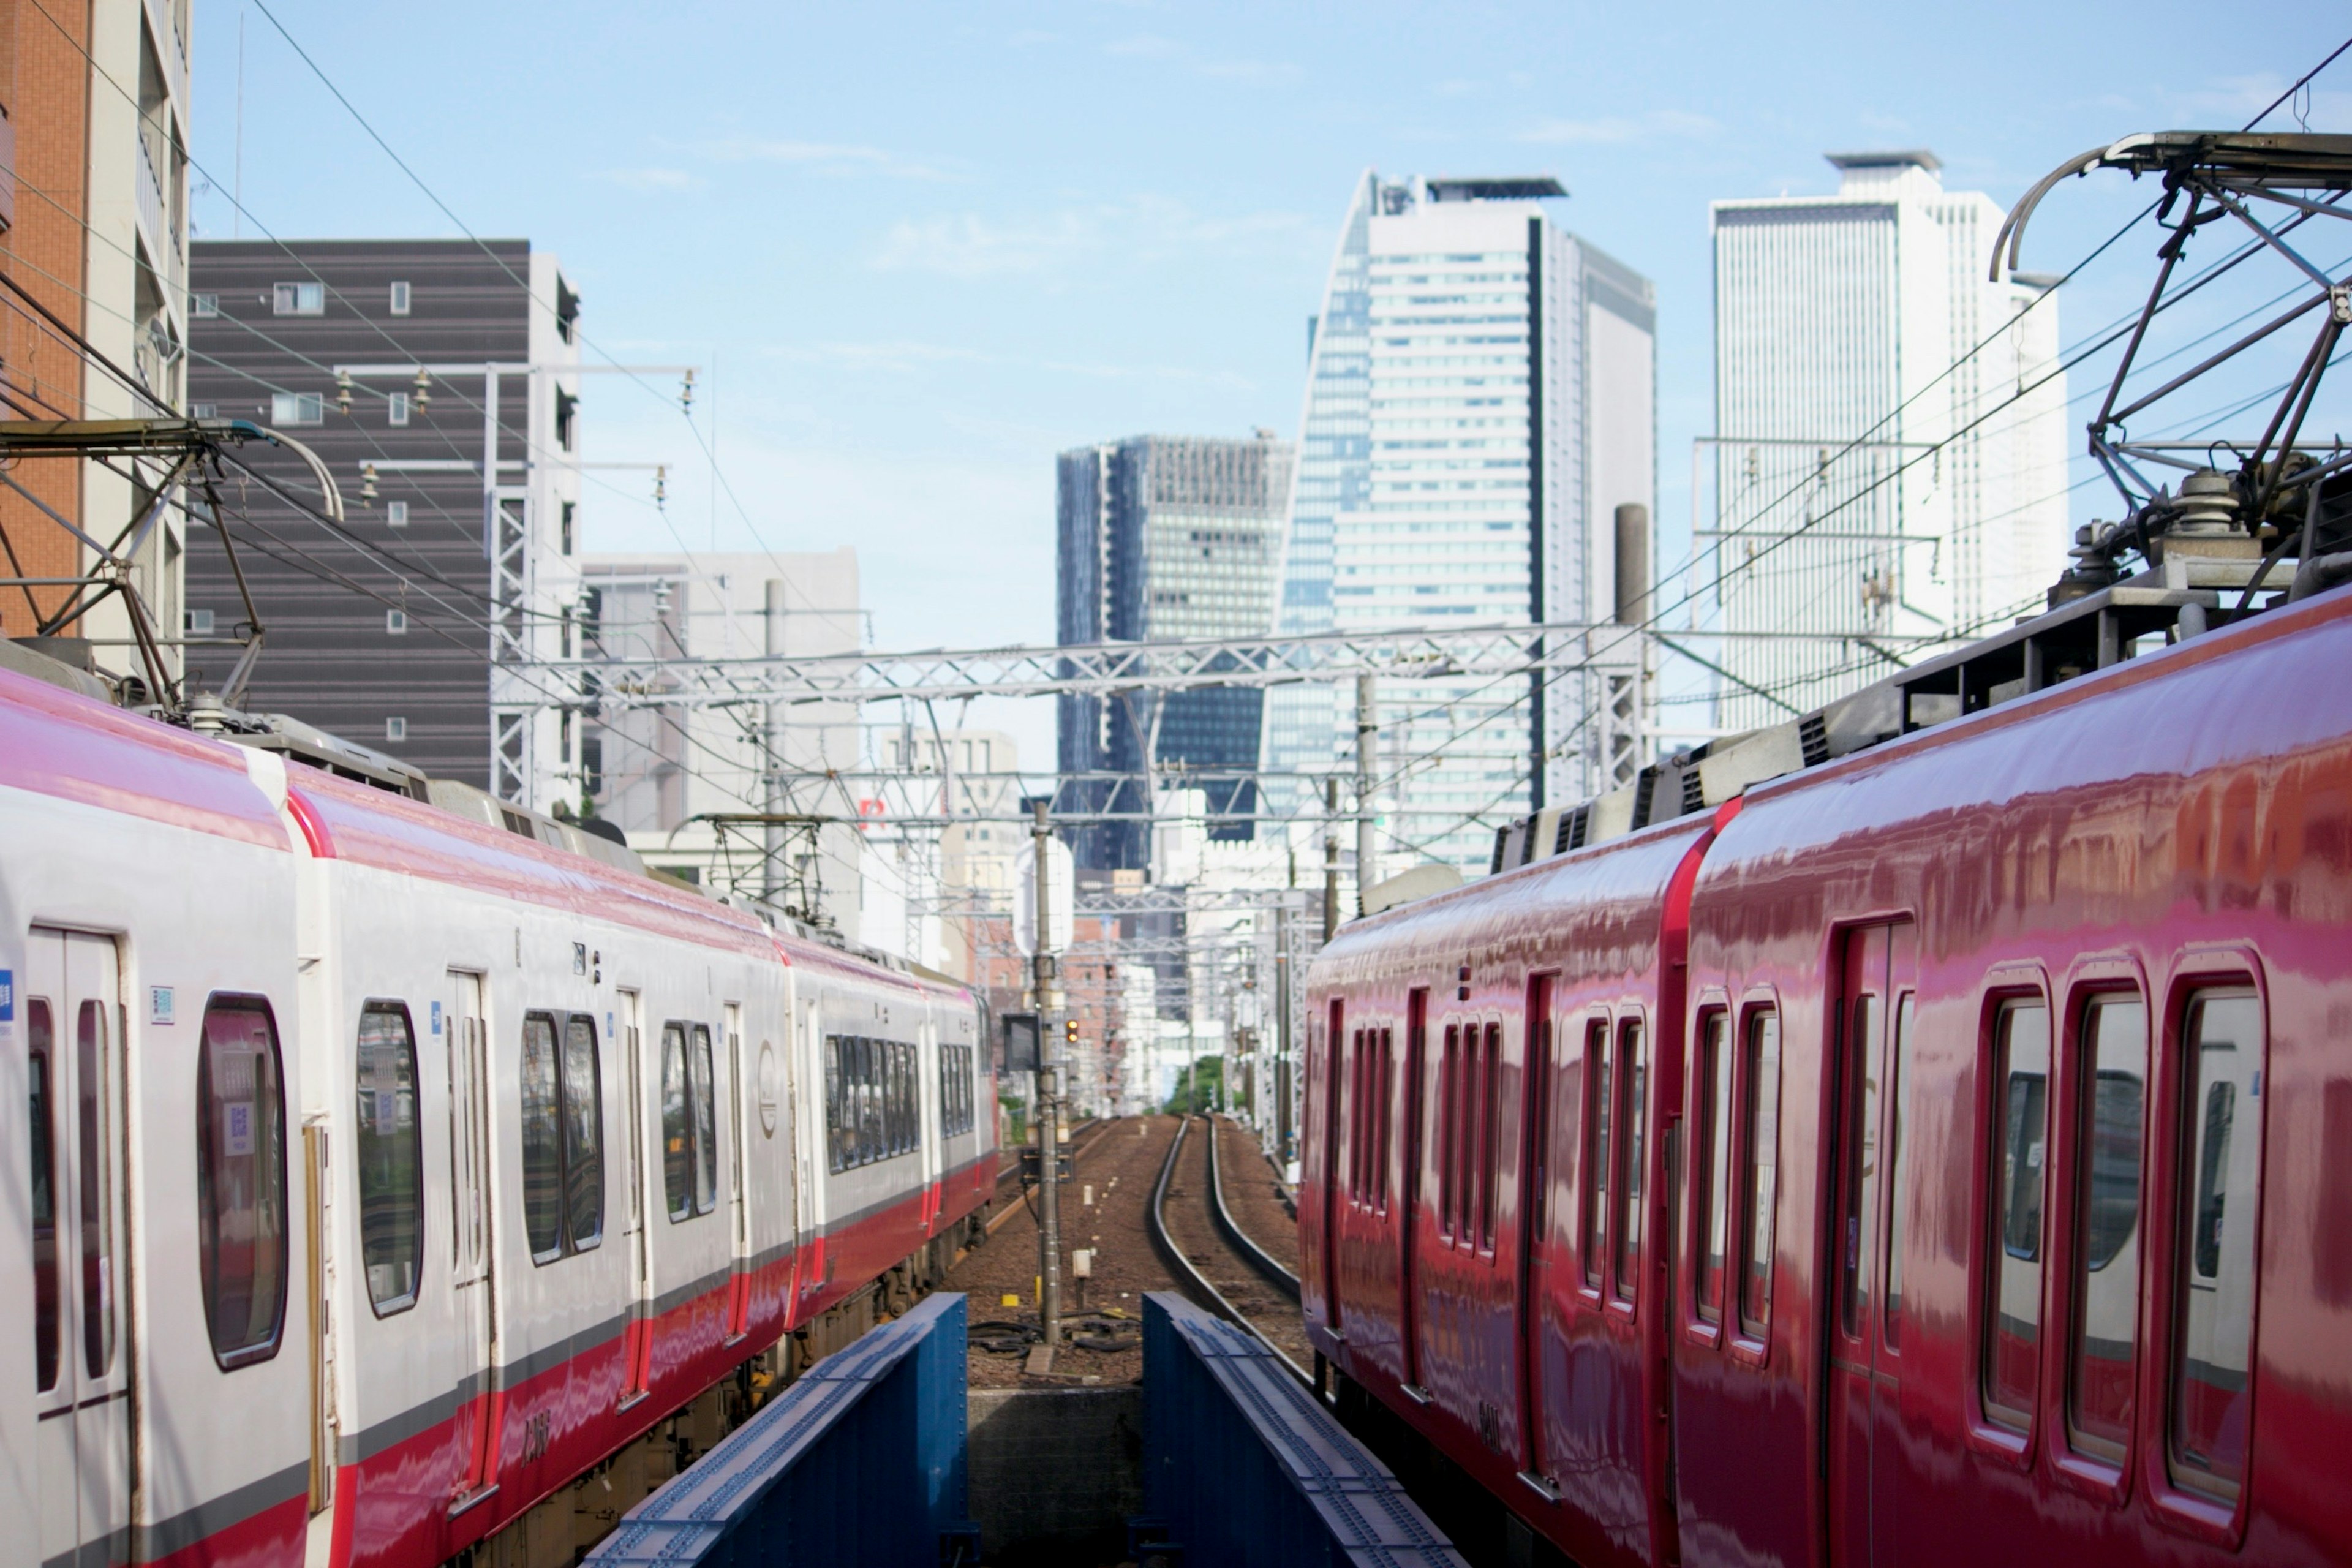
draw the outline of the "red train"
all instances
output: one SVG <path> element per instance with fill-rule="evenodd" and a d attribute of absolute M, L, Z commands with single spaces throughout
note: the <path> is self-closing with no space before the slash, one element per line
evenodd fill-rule
<path fill-rule="evenodd" d="M 1338 1374 L 1502 1503 L 1511 1532 L 1583 1564 L 2344 1563 L 2352 1552 L 2352 594 L 2326 594 L 2191 637 L 2201 617 L 2163 633 L 2194 595 L 2121 584 L 1790 726 L 1649 772 L 1633 795 L 1536 823 L 1565 853 L 1346 927 L 1312 971 L 1301 1235 L 1308 1331 Z"/>

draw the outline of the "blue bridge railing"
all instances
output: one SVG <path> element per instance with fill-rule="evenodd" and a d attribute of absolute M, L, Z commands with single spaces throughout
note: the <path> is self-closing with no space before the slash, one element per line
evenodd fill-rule
<path fill-rule="evenodd" d="M 1138 1556 L 1230 1568 L 1300 1568 L 1304 1565 L 1385 1564 L 1402 1568 L 1464 1568 L 1464 1561 L 1381 1463 L 1358 1443 L 1258 1340 L 1171 1293 L 1150 1293 L 1143 1300 L 1146 1394 L 1143 1486 L 1148 1517 L 1133 1525 Z"/>
<path fill-rule="evenodd" d="M 962 1295 L 941 1293 L 820 1362 L 701 1459 L 639 1504 L 585 1559 L 598 1568 L 687 1568 L 741 1563 L 790 1566 L 856 1563 L 864 1568 L 929 1568 L 976 1559 L 978 1538 L 969 1521 L 966 1492 L 966 1308 Z"/>

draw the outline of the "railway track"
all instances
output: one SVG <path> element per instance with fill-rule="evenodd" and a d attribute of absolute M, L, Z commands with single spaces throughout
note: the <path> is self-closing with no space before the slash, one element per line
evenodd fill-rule
<path fill-rule="evenodd" d="M 984 1223 L 984 1234 L 993 1236 L 1011 1216 L 1026 1206 L 1017 1185 L 1020 1163 L 1017 1154 L 1010 1165 L 999 1171 L 998 1184 L 1000 1192 L 1010 1183 L 1013 1184 L 1013 1201 L 1002 1203 L 998 1211 Z M 1118 1125 L 1116 1120 L 1098 1120 L 1086 1123 L 1073 1133 L 1071 1163 L 1074 1178 L 1079 1163 Z M 1087 1134 L 1082 1140 L 1077 1134 L 1081 1132 Z"/>
<path fill-rule="evenodd" d="M 1267 1311 L 1252 1300 L 1250 1310 L 1235 1300 L 1235 1272 L 1255 1278 L 1275 1292 L 1277 1302 L 1297 1302 L 1298 1279 L 1250 1238 L 1234 1220 L 1223 1197 L 1218 1169 L 1213 1121 L 1200 1118 L 1205 1144 L 1205 1179 L 1200 1194 L 1205 1226 L 1185 1227 L 1194 1236 L 1211 1237 L 1238 1268 L 1203 1268 L 1171 1228 L 1167 1202 L 1194 1119 L 1188 1117 L 1181 1123 L 1163 1163 L 1147 1208 L 1148 1228 L 1155 1248 L 1187 1295 L 1258 1339 L 1303 1384 L 1311 1388 L 1314 1381 L 1297 1355 L 1276 1336 L 1281 1325 L 1296 1325 L 1296 1315 Z M 1212 1271 L 1226 1277 L 1222 1286 Z"/>

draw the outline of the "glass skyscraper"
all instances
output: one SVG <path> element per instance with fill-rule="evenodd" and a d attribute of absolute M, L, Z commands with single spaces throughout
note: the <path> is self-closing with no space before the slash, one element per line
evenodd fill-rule
<path fill-rule="evenodd" d="M 1262 637 L 1273 619 L 1284 508 L 1290 489 L 1293 447 L 1262 429 L 1248 440 L 1144 437 L 1062 453 L 1057 476 L 1057 641 L 1062 644 Z M 1263 703 L 1258 689 L 1208 689 L 1108 698 L 1066 694 L 1058 700 L 1060 767 L 1080 780 L 1062 796 L 1066 809 L 1129 817 L 1084 826 L 1070 838 L 1080 868 L 1148 868 L 1150 773 L 1176 782 L 1196 769 L 1208 799 L 1212 837 L 1244 839 L 1253 837 Z"/>
<path fill-rule="evenodd" d="M 1309 341 L 1307 386 L 1282 570 L 1278 629 L 1294 636 L 1374 627 L 1608 621 L 1616 606 L 1617 510 L 1634 506 L 1646 531 L 1654 488 L 1654 292 L 1651 282 L 1559 226 L 1551 215 L 1566 192 L 1551 178 L 1386 180 L 1367 172 L 1352 197 Z M 1359 872 L 1367 880 L 1428 858 L 1483 870 L 1496 825 L 1534 806 L 1604 789 L 1594 682 L 1573 671 L 1538 682 L 1528 677 L 1383 683 L 1379 700 L 1379 865 Z M 1353 768 L 1353 696 L 1326 686 L 1276 687 L 1265 703 L 1267 790 L 1281 807 L 1312 814 L 1313 774 Z"/>

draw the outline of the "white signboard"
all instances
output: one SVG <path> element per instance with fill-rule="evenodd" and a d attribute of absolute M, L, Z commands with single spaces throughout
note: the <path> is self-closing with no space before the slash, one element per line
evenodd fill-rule
<path fill-rule="evenodd" d="M 1067 951 L 1074 940 L 1075 868 L 1070 848 L 1058 838 L 1047 838 L 1048 935 L 1053 952 Z M 1018 952 L 1027 957 L 1035 952 L 1035 840 L 1033 837 L 1018 852 L 1014 867 L 1013 937 Z"/>

